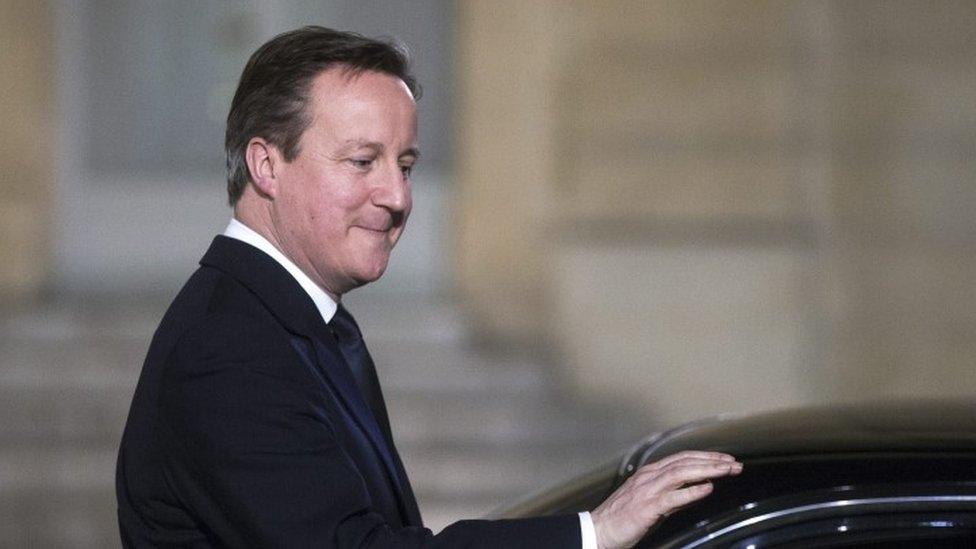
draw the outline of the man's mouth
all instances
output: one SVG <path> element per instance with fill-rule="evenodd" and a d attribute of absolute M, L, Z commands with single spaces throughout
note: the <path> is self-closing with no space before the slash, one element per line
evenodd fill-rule
<path fill-rule="evenodd" d="M 358 226 L 367 231 L 377 233 L 384 234 L 388 232 L 393 228 L 390 224 L 385 226 Z"/>
<path fill-rule="evenodd" d="M 368 231 L 378 233 L 388 233 L 402 225 L 402 217 L 393 216 L 388 218 L 366 221 L 356 226 Z"/>
<path fill-rule="evenodd" d="M 386 235 L 401 227 L 405 220 L 405 215 L 399 212 L 394 212 L 388 216 L 378 217 L 374 219 L 360 219 L 358 224 L 355 226 L 369 232 L 373 233 Z"/>

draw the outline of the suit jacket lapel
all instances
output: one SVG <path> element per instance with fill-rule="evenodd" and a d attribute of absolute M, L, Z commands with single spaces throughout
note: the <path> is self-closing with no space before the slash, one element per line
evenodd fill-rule
<path fill-rule="evenodd" d="M 387 443 L 379 427 L 361 396 L 353 377 L 335 341 L 330 338 L 326 324 L 309 296 L 286 270 L 270 256 L 248 244 L 228 237 L 217 236 L 200 263 L 220 270 L 235 278 L 254 292 L 286 329 L 304 337 L 313 344 L 317 368 L 356 423 L 356 427 L 366 434 L 387 470 L 394 491 L 408 521 L 419 520 L 415 499 L 391 441 Z M 403 485 L 407 486 L 410 495 L 405 493 Z"/>
<path fill-rule="evenodd" d="M 383 461 L 399 499 L 404 499 L 400 476 L 392 456 L 393 450 L 392 446 L 387 444 L 380 428 L 362 397 L 359 389 L 335 342 L 325 337 L 312 337 L 319 364 L 333 388 L 362 431 L 366 434 Z"/>
<path fill-rule="evenodd" d="M 223 236 L 217 236 L 200 262 L 201 265 L 213 267 L 236 279 L 253 292 L 288 331 L 310 337 L 323 330 L 327 329 L 312 300 L 293 277 L 274 259 L 251 245 L 235 239 Z"/>

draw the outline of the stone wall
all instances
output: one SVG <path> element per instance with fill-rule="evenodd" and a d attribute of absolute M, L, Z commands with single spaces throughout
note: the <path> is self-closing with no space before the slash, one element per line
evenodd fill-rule
<path fill-rule="evenodd" d="M 881 394 L 945 394 L 972 395 L 976 390 L 976 215 L 976 58 L 976 3 L 943 1 L 931 3 L 837 3 L 832 20 L 834 85 L 830 88 L 831 113 L 830 235 L 826 242 L 834 275 L 827 288 L 833 359 L 827 363 L 827 388 L 847 398 Z"/>
<path fill-rule="evenodd" d="M 460 269 L 457 283 L 471 316 L 495 338 L 505 341 L 544 341 L 554 346 L 563 379 L 583 397 L 623 398 L 660 422 L 674 422 L 711 414 L 894 395 L 972 394 L 976 388 L 971 366 L 976 358 L 976 294 L 969 283 L 976 274 L 976 161 L 975 42 L 971 39 L 976 5 L 963 2 L 583 2 L 527 5 L 472 2 L 459 11 L 463 52 L 458 207 Z"/>
<path fill-rule="evenodd" d="M 0 126 L 0 221 L 0 303 L 23 302 L 37 295 L 44 286 L 50 271 L 49 225 L 52 217 L 54 95 L 53 82 L 54 70 L 53 17 L 46 2 L 2 2 L 0 13 L 0 34 L 3 45 L 0 49 L 0 76 L 2 119 Z"/>

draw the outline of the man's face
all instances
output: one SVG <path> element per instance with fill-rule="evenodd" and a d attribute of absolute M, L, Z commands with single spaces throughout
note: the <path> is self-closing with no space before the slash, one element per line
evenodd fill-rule
<path fill-rule="evenodd" d="M 319 285 L 334 297 L 379 278 L 386 268 L 391 251 L 401 235 L 411 208 L 410 171 L 417 158 L 417 123 L 415 101 L 405 84 L 395 77 L 373 71 L 352 76 L 339 66 L 320 73 L 312 82 L 308 110 L 311 123 L 300 139 L 298 156 L 277 168 L 278 190 L 272 206 L 272 224 L 282 251 Z"/>

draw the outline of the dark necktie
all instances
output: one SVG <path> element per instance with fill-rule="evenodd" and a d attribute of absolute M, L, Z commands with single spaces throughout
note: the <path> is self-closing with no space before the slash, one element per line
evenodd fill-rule
<path fill-rule="evenodd" d="M 377 376 L 374 364 L 366 348 L 360 329 L 352 316 L 342 305 L 338 304 L 337 311 L 328 325 L 339 345 L 340 350 L 350 369 L 364 401 L 372 412 L 375 420 L 384 436 L 387 448 L 380 452 L 389 452 L 398 472 L 391 479 L 394 485 L 399 487 L 404 493 L 404 497 L 398 504 L 405 524 L 422 525 L 417 503 L 394 446 L 387 412 Z"/>
<path fill-rule="evenodd" d="M 392 447 L 392 438 L 389 420 L 374 364 L 366 348 L 360 329 L 352 316 L 340 303 L 336 312 L 328 325 L 339 344 L 340 350 L 343 355 L 360 390 L 361 395 L 364 401 L 370 409 L 385 438 L 386 444 Z"/>

